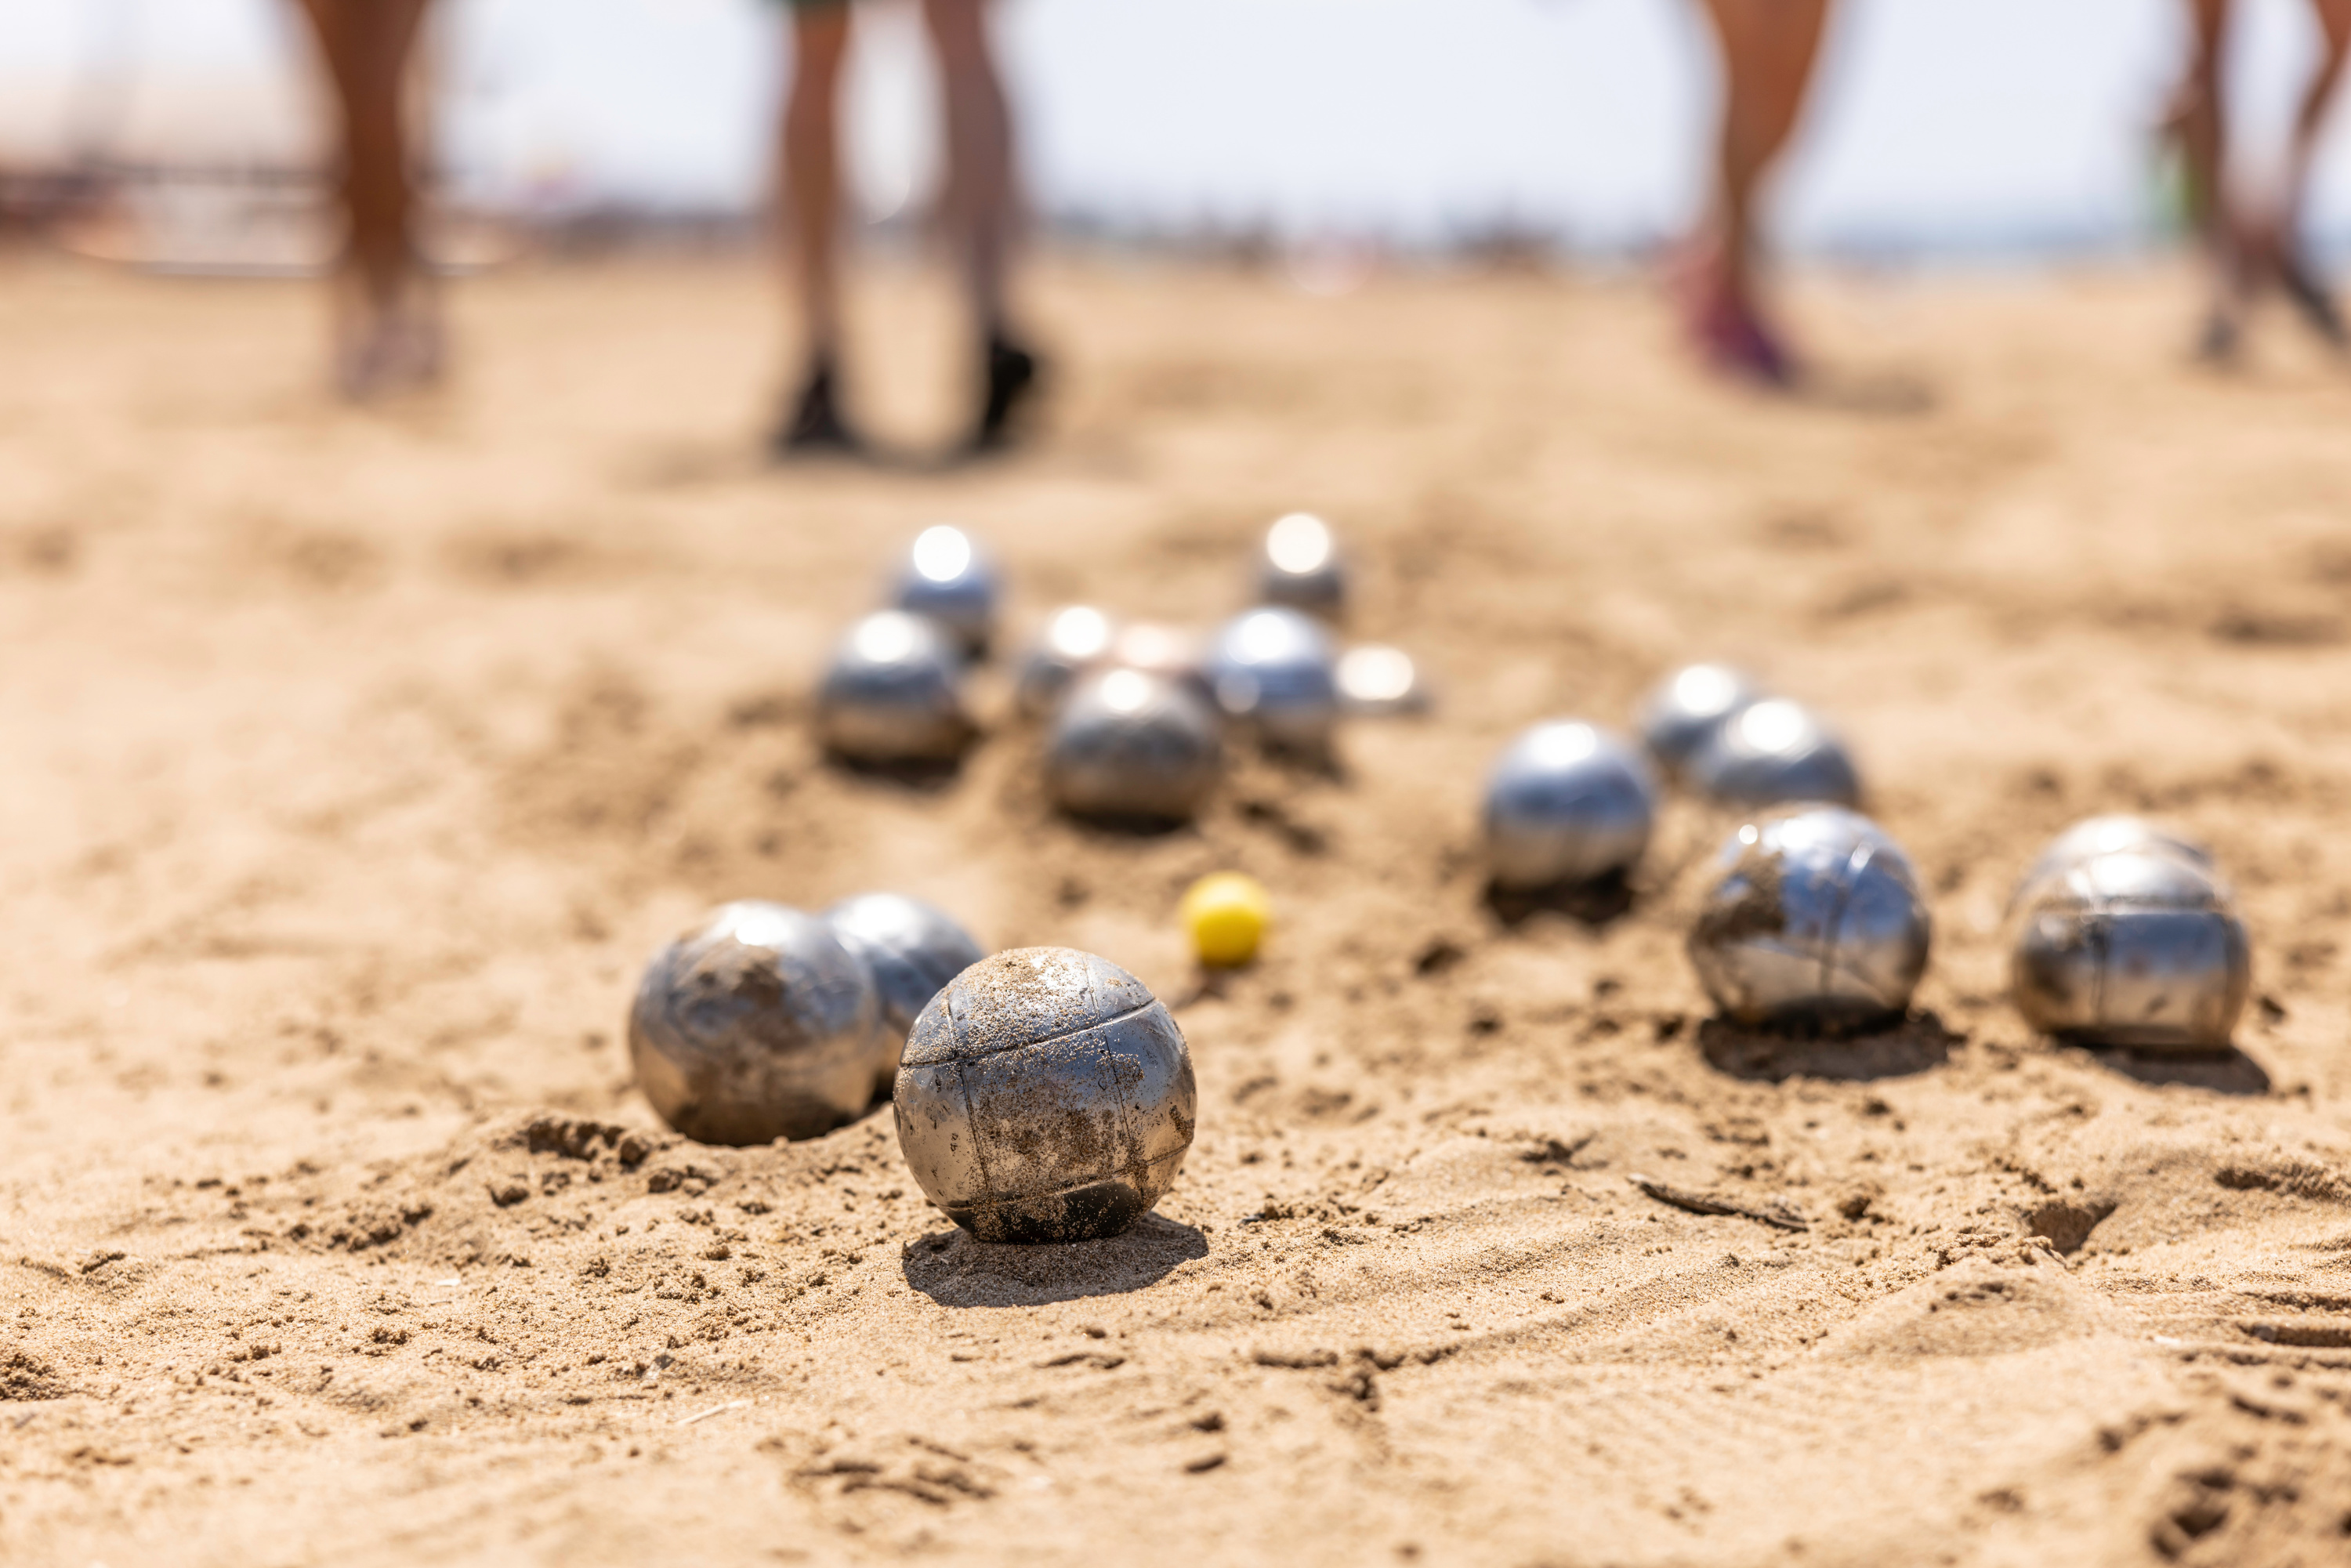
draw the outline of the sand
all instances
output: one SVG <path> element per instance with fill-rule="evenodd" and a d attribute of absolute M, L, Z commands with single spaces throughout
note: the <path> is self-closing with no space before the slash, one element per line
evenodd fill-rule
<path fill-rule="evenodd" d="M 1321 299 L 1261 269 L 1063 258 L 1030 279 L 1061 383 L 1047 440 L 1014 462 L 945 472 L 768 469 L 753 453 L 776 387 L 777 308 L 749 260 L 522 267 L 460 287 L 461 376 L 446 397 L 363 414 L 319 395 L 319 301 L 300 285 L 157 282 L 26 256 L 0 264 L 0 780 L 10 830 L 0 842 L 0 1558 L 17 1563 L 2338 1563 L 2351 1546 L 2351 785 L 2350 379 L 2275 329 L 2241 375 L 2190 367 L 2185 272 L 1802 281 L 1794 308 L 1840 370 L 1828 396 L 1774 404 L 1694 376 L 1646 285 L 1526 273 L 1395 275 Z M 876 886 L 933 898 L 993 945 L 1074 944 L 1126 966 L 1175 1007 L 1198 1068 L 1199 1138 L 1159 1212 L 1122 1240 L 1036 1250 L 975 1245 L 921 1200 L 883 1112 L 810 1144 L 715 1150 L 665 1134 L 631 1084 L 622 1026 L 643 958 L 711 902 L 747 894 L 812 906 Z M 1423 654 L 1443 683 L 1432 717 L 1353 725 L 1329 775 L 1245 761 L 1196 830 L 1139 839 L 1056 820 L 998 674 L 978 687 L 991 733 L 956 778 L 917 785 L 841 773 L 813 749 L 807 701 L 820 653 L 918 526 L 959 517 L 1001 553 L 1022 627 L 1067 599 L 1198 622 L 1238 606 L 1253 530 L 1299 505 L 1332 517 L 1363 568 L 1355 629 Z M 1626 901 L 1499 912 L 1482 897 L 1473 821 L 1479 770 L 1519 726 L 1562 713 L 1616 722 L 1661 671 L 1695 655 L 1737 657 L 1834 716 L 1933 893 L 1936 952 L 1910 1021 L 1849 1043 L 1774 1042 L 1711 1021 L 1679 945 L 1729 819 L 1676 798 Z M 2002 999 L 2001 902 L 2046 835 L 2099 810 L 2152 811 L 2209 840 L 2243 895 L 2260 997 L 2222 1058 L 2106 1057 L 2032 1038 Z M 949 415 L 937 281 L 890 273 L 861 302 L 862 392 L 897 435 L 935 434 Z M 1280 922 L 1258 967 L 1204 988 L 1172 921 L 1181 887 L 1221 866 L 1263 878 Z"/>

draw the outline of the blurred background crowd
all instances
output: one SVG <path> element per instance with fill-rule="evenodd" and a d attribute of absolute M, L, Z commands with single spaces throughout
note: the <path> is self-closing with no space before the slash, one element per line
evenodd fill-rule
<path fill-rule="evenodd" d="M 1307 290 L 1341 289 L 1373 267 L 1434 256 L 1562 256 L 1655 266 L 1700 363 L 1767 390 L 1800 386 L 1813 360 L 1774 312 L 1760 267 L 1767 246 L 1868 263 L 2135 254 L 2188 242 L 2202 255 L 2205 298 L 2182 303 L 2183 345 L 2219 363 L 2239 353 L 2254 308 L 2273 299 L 2337 350 L 2346 333 L 2325 269 L 2351 231 L 2351 162 L 2331 113 L 2351 26 L 2343 0 L 0 0 L 0 225 L 165 272 L 337 272 L 336 384 L 361 401 L 431 385 L 449 356 L 436 300 L 444 277 L 529 250 L 648 235 L 762 244 L 776 214 L 798 329 L 772 432 L 778 455 L 865 455 L 840 325 L 841 266 L 864 244 L 930 237 L 954 256 L 968 303 L 972 392 L 966 451 L 1004 445 L 1048 375 L 1020 322 L 1008 260 L 1023 228 L 1087 239 L 1226 247 L 1278 259 Z"/>

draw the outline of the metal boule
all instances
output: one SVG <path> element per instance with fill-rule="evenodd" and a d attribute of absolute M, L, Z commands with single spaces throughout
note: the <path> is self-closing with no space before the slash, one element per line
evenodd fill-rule
<path fill-rule="evenodd" d="M 1046 777 L 1049 792 L 1059 806 L 1074 814 L 1178 820 L 1193 816 L 1215 787 L 1223 761 L 1217 718 L 1191 690 L 1164 676 L 1120 667 L 1084 678 L 1067 695 L 1047 737 Z"/>
<path fill-rule="evenodd" d="M 2149 1049 L 2212 1050 L 2226 1048 L 2250 991 L 2250 945 L 2231 894 L 2202 847 L 2135 819 L 2104 818 L 2079 824 L 2049 846 L 2021 885 L 2010 915 L 2011 998 L 2027 1022 L 2041 1032 L 2087 1044 Z"/>
<path fill-rule="evenodd" d="M 1345 568 L 1332 530 L 1321 517 L 1303 512 L 1286 515 L 1270 526 L 1260 549 L 1257 575 L 1258 597 L 1266 603 L 1284 605 L 1334 618 L 1343 610 L 1347 587 Z"/>
<path fill-rule="evenodd" d="M 1122 1234 L 1171 1188 L 1194 1135 L 1197 1092 L 1186 1040 L 1168 1010 L 1133 976 L 1103 958 L 1065 947 L 1031 947 L 1001 952 L 963 971 L 923 1010 L 907 1042 L 893 1092 L 899 1144 L 915 1179 L 933 1204 L 983 1242 L 1072 1242 Z"/>
<path fill-rule="evenodd" d="M 1691 758 L 1687 773 L 1698 789 L 1719 803 L 1752 809 L 1806 801 L 1856 807 L 1862 793 L 1858 773 L 1842 740 L 1804 706 L 1785 698 L 1767 698 L 1741 707 L 1711 731 Z"/>
<path fill-rule="evenodd" d="M 630 1017 L 630 1048 L 638 1084 L 669 1126 L 699 1142 L 738 1145 L 817 1136 L 861 1114 L 871 1101 L 875 1082 L 879 1000 L 872 975 L 824 920 L 772 902 L 729 903 L 653 956 L 643 977 Z"/>
<path fill-rule="evenodd" d="M 962 662 L 945 632 L 929 618 L 898 610 L 868 614 L 854 625 L 835 650 L 817 697 L 817 721 L 821 740 L 830 749 L 854 759 L 881 762 L 945 760 L 959 754 L 974 733 L 961 697 Z"/>
<path fill-rule="evenodd" d="M 1040 637 L 1021 657 L 1016 680 L 1017 699 L 1023 713 L 1036 718 L 1049 713 L 1080 674 L 1109 656 L 1118 629 L 1110 615 L 1092 606 L 1072 605 L 1061 608 L 1049 618 Z"/>
<path fill-rule="evenodd" d="M 1313 757 L 1328 754 L 1338 709 L 1332 653 L 1326 634 L 1313 620 L 1293 609 L 1273 605 L 1252 610 L 1226 623 L 1212 642 L 1207 664 L 1207 679 L 1218 706 L 1228 716 L 1249 727 L 1267 747 Z"/>
<path fill-rule="evenodd" d="M 1365 644 L 1348 649 L 1340 658 L 1333 673 L 1341 707 L 1345 714 L 1370 716 L 1386 716 L 1424 713 L 1430 706 L 1430 693 L 1425 674 L 1410 654 L 1391 645 Z"/>
<path fill-rule="evenodd" d="M 914 540 L 898 577 L 893 604 L 899 609 L 930 617 L 946 628 L 967 655 L 985 654 L 992 637 L 999 594 L 997 570 L 967 532 L 955 527 L 941 525 L 925 529 Z"/>
<path fill-rule="evenodd" d="M 958 973 L 985 956 L 985 952 L 963 927 L 934 905 L 897 894 L 870 893 L 842 900 L 826 910 L 822 917 L 847 948 L 868 966 L 875 983 L 879 1004 L 875 1078 L 877 1092 L 890 1092 L 905 1039 L 921 1009 Z"/>
<path fill-rule="evenodd" d="M 1724 664 L 1698 664 L 1682 668 L 1653 688 L 1641 704 L 1635 721 L 1643 743 L 1655 761 L 1669 774 L 1679 774 L 1724 721 L 1766 695 L 1759 684 L 1744 672 Z"/>
<path fill-rule="evenodd" d="M 1843 808 L 1823 805 L 1774 815 L 1740 826 L 1720 852 L 1723 873 L 1704 902 L 1687 946 L 1704 988 L 1725 1015 L 1742 1024 L 1852 1028 L 1898 1016 L 1905 1010 L 1927 965 L 1931 921 L 1912 863 L 1890 837 L 1868 819 Z"/>
<path fill-rule="evenodd" d="M 1114 635 L 1109 654 L 1102 665 L 1130 668 L 1172 679 L 1213 706 L 1214 695 L 1207 671 L 1207 638 L 1198 630 L 1159 622 L 1137 622 L 1123 625 Z"/>
<path fill-rule="evenodd" d="M 2209 873 L 2217 875 L 2210 854 L 2204 846 L 2148 820 L 2127 814 L 2108 814 L 2085 819 L 2063 831 L 2048 843 L 2019 882 L 2008 905 L 2011 913 L 2046 880 L 2095 856 L 2125 851 L 2147 850 L 2181 859 Z"/>
<path fill-rule="evenodd" d="M 1646 848 L 1654 823 L 1656 790 L 1646 761 L 1628 743 L 1607 732 L 1580 721 L 1552 721 L 1532 727 L 1517 737 L 1494 763 L 1486 780 L 1482 821 L 1487 859 L 1496 884 L 1523 890 L 1590 880 L 1631 868 Z"/>

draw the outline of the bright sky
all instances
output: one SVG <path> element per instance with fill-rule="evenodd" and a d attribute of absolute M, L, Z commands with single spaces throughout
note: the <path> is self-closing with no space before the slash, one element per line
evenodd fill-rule
<path fill-rule="evenodd" d="M 1713 69 L 1688 0 L 1001 0 L 999 31 L 1019 93 L 1028 181 L 1042 212 L 1129 231 L 1220 227 L 1424 239 L 1510 225 L 1603 249 L 1644 242 L 1680 224 L 1698 189 Z M 1847 0 L 1834 26 L 1822 91 L 1781 194 L 1782 229 L 1796 246 L 1905 250 L 2114 244 L 2141 233 L 2160 204 L 2147 137 L 2179 49 L 2179 0 Z M 443 0 L 444 159 L 467 192 L 501 202 L 626 201 L 739 208 L 759 199 L 782 47 L 771 7 L 748 0 Z M 301 147 L 313 120 L 287 0 L 0 0 L 0 156 L 48 157 L 80 141 L 134 156 L 284 155 Z M 856 185 L 869 213 L 900 205 L 933 178 L 935 134 L 919 25 L 904 0 L 867 5 L 852 115 Z M 2301 0 L 2245 0 L 2238 73 L 2254 153 L 2273 148 L 2311 37 Z M 2320 228 L 2351 238 L 2351 119 L 2338 117 L 2321 171 Z"/>

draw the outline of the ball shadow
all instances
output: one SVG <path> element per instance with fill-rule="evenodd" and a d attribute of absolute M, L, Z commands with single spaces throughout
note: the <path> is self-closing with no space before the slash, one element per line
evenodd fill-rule
<path fill-rule="evenodd" d="M 1205 1258 L 1209 1249 L 1203 1231 L 1155 1215 L 1145 1215 L 1132 1229 L 1118 1237 L 1089 1242 L 1022 1246 L 983 1243 L 959 1228 L 927 1234 L 902 1247 L 902 1268 L 908 1286 L 941 1305 L 954 1307 L 1003 1307 L 1029 1306 L 1134 1291 L 1155 1284 L 1184 1262 Z"/>
<path fill-rule="evenodd" d="M 824 754 L 826 764 L 860 779 L 885 784 L 915 793 L 935 794 L 945 792 L 961 777 L 965 754 L 945 758 L 883 760 L 856 758 L 828 748 Z"/>
<path fill-rule="evenodd" d="M 1750 1028 L 1718 1016 L 1701 1023 L 1697 1040 L 1702 1057 L 1719 1072 L 1745 1081 L 1778 1082 L 1795 1076 L 1854 1082 L 1914 1075 L 1944 1064 L 1964 1036 L 1949 1030 L 1934 1012 L 1911 1012 L 1891 1025 L 1865 1032 L 1836 1033 Z"/>
<path fill-rule="evenodd" d="M 1059 814 L 1065 821 L 1095 837 L 1125 840 L 1165 838 L 1192 828 L 1193 820 L 1184 817 L 1126 813 L 1092 813 L 1061 810 Z"/>
<path fill-rule="evenodd" d="M 1604 930 L 1631 912 L 1635 894 L 1622 872 L 1591 881 L 1557 883 L 1532 889 L 1507 887 L 1489 880 L 1482 893 L 1483 903 L 1504 926 L 1514 929 L 1540 913 L 1560 914 L 1594 931 Z"/>
<path fill-rule="evenodd" d="M 2149 1086 L 2185 1085 L 2228 1095 L 2258 1096 L 2270 1093 L 2273 1082 L 2265 1069 L 2241 1050 L 2231 1047 L 2208 1051 L 2149 1051 L 2119 1047 L 2085 1048 L 2087 1055 L 2105 1069 Z"/>

